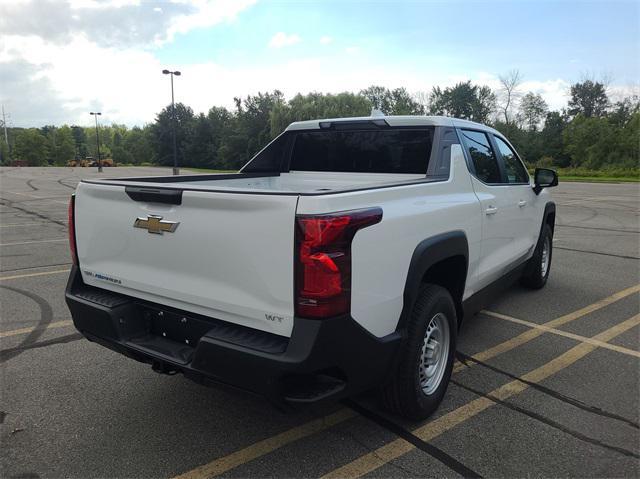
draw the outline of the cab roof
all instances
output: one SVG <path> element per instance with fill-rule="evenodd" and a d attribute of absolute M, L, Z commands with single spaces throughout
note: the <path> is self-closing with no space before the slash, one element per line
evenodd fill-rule
<path fill-rule="evenodd" d="M 424 126 L 433 126 L 465 128 L 470 128 L 497 133 L 494 129 L 486 125 L 466 120 L 451 117 L 441 116 L 420 116 L 416 115 L 396 116 L 383 116 L 353 117 L 343 118 L 321 119 L 293 122 L 284 131 L 318 129 L 322 129 L 321 124 L 352 122 L 379 121 L 384 120 L 389 126 L 396 127 L 404 127 L 411 126 L 415 127 Z"/>

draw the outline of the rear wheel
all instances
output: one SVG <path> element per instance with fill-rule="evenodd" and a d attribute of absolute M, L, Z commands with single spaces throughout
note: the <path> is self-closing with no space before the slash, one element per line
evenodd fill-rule
<path fill-rule="evenodd" d="M 526 267 L 522 277 L 521 282 L 524 286 L 534 289 L 540 289 L 546 284 L 550 271 L 552 257 L 553 239 L 552 231 L 549 225 L 545 224 L 543 228 L 533 255 L 530 259 Z"/>
<path fill-rule="evenodd" d="M 455 352 L 457 327 L 455 306 L 452 298 L 447 290 L 437 285 L 427 284 L 422 288 L 416 301 L 407 326 L 407 337 L 401 350 L 398 367 L 392 380 L 383 390 L 383 401 L 386 408 L 393 412 L 408 418 L 417 420 L 426 418 L 436 410 L 446 391 L 451 374 Z"/>

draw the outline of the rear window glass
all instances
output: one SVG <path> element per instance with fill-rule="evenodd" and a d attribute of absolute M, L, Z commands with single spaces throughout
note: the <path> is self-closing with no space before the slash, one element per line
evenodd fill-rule
<path fill-rule="evenodd" d="M 296 134 L 291 155 L 290 170 L 305 171 L 354 172 L 373 173 L 399 173 L 426 174 L 432 147 L 433 129 L 408 130 L 373 130 L 325 131 L 300 132 Z"/>

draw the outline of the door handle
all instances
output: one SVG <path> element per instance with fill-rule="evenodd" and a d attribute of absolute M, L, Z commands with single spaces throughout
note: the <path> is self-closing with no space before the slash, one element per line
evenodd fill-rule
<path fill-rule="evenodd" d="M 518 206 L 522 208 L 522 207 L 526 206 L 527 202 L 526 200 L 521 200 L 518 202 Z"/>
<path fill-rule="evenodd" d="M 489 206 L 485 211 L 486 215 L 492 215 L 497 213 L 498 210 L 499 209 L 493 206 Z"/>

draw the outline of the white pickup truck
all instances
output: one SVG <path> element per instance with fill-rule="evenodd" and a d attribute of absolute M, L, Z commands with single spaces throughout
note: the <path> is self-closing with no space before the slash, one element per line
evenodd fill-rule
<path fill-rule="evenodd" d="M 445 117 L 387 116 L 295 122 L 235 174 L 82 180 L 68 208 L 70 241 L 74 263 L 65 296 L 77 329 L 90 340 L 153 366 L 157 372 L 181 373 L 200 382 L 227 385 L 258 393 L 279 404 L 308 403 L 378 388 L 388 408 L 411 419 L 424 418 L 436 409 L 445 392 L 452 371 L 457 332 L 464 318 L 479 311 L 491 295 L 517 278 L 531 288 L 542 288 L 549 274 L 556 207 L 545 188 L 558 184 L 553 170 L 537 169 L 533 183 L 514 149 L 500 133 L 480 124 Z"/>

